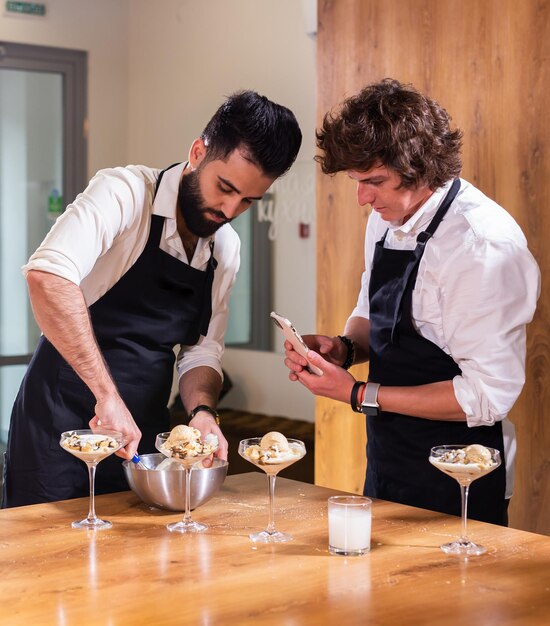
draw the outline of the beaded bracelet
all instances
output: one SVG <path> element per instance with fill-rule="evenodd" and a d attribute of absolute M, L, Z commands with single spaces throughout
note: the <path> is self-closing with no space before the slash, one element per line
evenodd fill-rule
<path fill-rule="evenodd" d="M 347 349 L 346 357 L 342 365 L 343 369 L 347 370 L 353 365 L 355 358 L 355 349 L 354 342 L 349 338 L 345 336 L 339 336 L 338 337 L 345 345 Z"/>

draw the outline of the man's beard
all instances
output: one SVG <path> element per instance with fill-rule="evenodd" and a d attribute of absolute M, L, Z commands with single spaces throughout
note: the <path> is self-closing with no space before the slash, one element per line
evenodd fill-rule
<path fill-rule="evenodd" d="M 179 186 L 177 203 L 182 216 L 189 231 L 196 236 L 204 238 L 211 236 L 223 225 L 230 222 L 222 212 L 205 206 L 200 190 L 198 175 L 198 170 L 194 170 L 183 176 Z M 208 219 L 206 215 L 209 212 L 225 220 L 222 222 L 216 222 Z"/>

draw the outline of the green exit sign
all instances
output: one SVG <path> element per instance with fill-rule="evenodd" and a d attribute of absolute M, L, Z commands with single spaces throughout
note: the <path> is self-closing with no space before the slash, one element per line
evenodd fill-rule
<path fill-rule="evenodd" d="M 46 10 L 46 5 L 42 3 L 37 3 L 14 1 L 7 1 L 5 7 L 6 5 L 6 12 L 10 13 L 14 13 L 27 15 L 40 16 L 45 16 Z"/>

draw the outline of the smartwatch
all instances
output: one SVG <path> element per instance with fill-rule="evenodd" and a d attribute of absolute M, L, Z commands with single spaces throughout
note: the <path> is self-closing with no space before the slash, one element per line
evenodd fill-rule
<path fill-rule="evenodd" d="M 380 408 L 377 399 L 380 384 L 371 382 L 367 382 L 361 406 L 361 410 L 367 417 L 377 417 L 380 413 Z"/>

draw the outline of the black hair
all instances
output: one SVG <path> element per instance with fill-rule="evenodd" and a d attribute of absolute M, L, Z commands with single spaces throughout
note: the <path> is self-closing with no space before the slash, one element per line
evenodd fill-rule
<path fill-rule="evenodd" d="M 302 135 L 295 116 L 288 108 L 275 103 L 253 91 L 247 90 L 234 93 L 225 100 L 208 123 L 201 135 L 206 147 L 206 160 L 225 159 L 236 149 L 241 149 L 249 160 L 259 167 L 265 175 L 276 178 L 285 173 L 291 166 L 296 158 L 301 145 Z"/>

